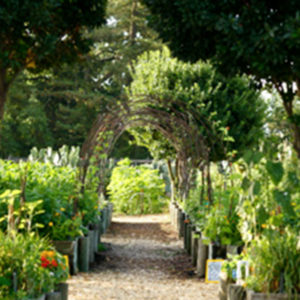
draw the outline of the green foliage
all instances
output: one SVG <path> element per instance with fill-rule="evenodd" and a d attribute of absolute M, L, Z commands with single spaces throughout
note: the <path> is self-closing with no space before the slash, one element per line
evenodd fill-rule
<path fill-rule="evenodd" d="M 222 264 L 221 270 L 226 273 L 227 277 L 227 278 L 231 283 L 235 283 L 237 278 L 237 265 L 238 261 L 245 260 L 245 259 L 244 255 L 230 255 L 229 253 L 228 257 L 229 256 L 227 260 L 225 260 Z"/>
<path fill-rule="evenodd" d="M 130 165 L 130 159 L 124 159 L 118 163 L 117 167 L 115 167 L 112 173 L 111 180 L 108 189 L 111 200 L 114 205 L 114 211 L 130 214 L 136 214 L 157 213 L 162 211 L 166 204 L 164 197 L 165 185 L 163 181 L 159 176 L 158 170 L 154 170 L 144 165 L 135 167 Z"/>
<path fill-rule="evenodd" d="M 239 246 L 243 244 L 240 233 L 238 229 L 238 224 L 239 218 L 235 212 L 229 213 L 227 209 L 225 209 L 223 205 L 220 207 L 216 205 L 211 208 L 207 216 L 206 215 L 207 220 L 204 227 L 204 236 L 208 238 L 209 242 L 215 243 L 223 245 L 235 245 Z"/>
<path fill-rule="evenodd" d="M 38 297 L 43 293 L 50 291 L 54 286 L 54 278 L 52 274 L 41 266 L 41 252 L 44 250 L 49 248 L 48 242 L 32 235 L 17 235 L 15 238 L 5 235 L 0 230 L 0 278 L 2 278 L 2 284 L 0 290 L 0 294 L 1 298 L 17 296 L 18 299 L 24 299 L 25 297 L 32 298 Z M 13 292 L 12 280 L 13 276 L 13 272 L 16 272 L 18 277 L 18 284 L 19 292 L 15 295 Z"/>
<path fill-rule="evenodd" d="M 237 74 L 244 74 L 251 75 L 258 87 L 262 86 L 262 81 L 276 88 L 282 99 L 290 127 L 293 134 L 293 145 L 300 159 L 300 137 L 299 114 L 296 110 L 297 102 L 299 106 L 299 89 L 300 67 L 299 58 L 300 46 L 299 42 L 300 36 L 299 27 L 300 23 L 300 2 L 292 0 L 287 3 L 270 1 L 231 1 L 223 0 L 216 3 L 209 0 L 183 0 L 175 1 L 143 0 L 152 13 L 149 17 L 151 26 L 158 31 L 163 41 L 168 43 L 173 53 L 181 59 L 195 62 L 201 59 L 210 60 L 215 67 L 227 76 L 233 76 Z M 252 105 L 252 101 L 248 101 L 248 108 Z"/>
<path fill-rule="evenodd" d="M 50 163 L 56 166 L 68 166 L 72 168 L 76 168 L 78 166 L 80 158 L 79 155 L 80 150 L 79 147 L 68 147 L 67 145 L 63 145 L 58 151 L 52 151 L 54 150 L 50 147 L 46 148 L 48 149 L 41 149 L 39 150 L 35 147 L 31 149 L 30 154 L 28 158 L 31 161 L 37 161 L 46 163 Z"/>
<path fill-rule="evenodd" d="M 54 222 L 49 222 L 48 227 L 52 228 L 48 230 L 48 235 L 52 240 L 65 241 L 70 240 L 74 240 L 78 237 L 83 235 L 82 226 L 82 221 L 80 217 L 74 217 L 71 219 L 67 219 L 63 217 L 65 216 L 60 215 L 59 217 L 54 220 Z"/>
<path fill-rule="evenodd" d="M 175 55 L 185 60 L 197 61 L 199 59 L 210 60 L 227 73 L 235 74 L 239 72 L 254 75 L 258 80 L 262 78 L 271 81 L 277 80 L 290 83 L 295 82 L 299 79 L 299 58 L 297 54 L 300 50 L 299 40 L 300 36 L 299 29 L 300 16 L 299 12 L 300 6 L 298 1 L 289 1 L 287 5 L 280 2 L 253 1 L 247 2 L 223 0 L 216 3 L 207 0 L 196 1 L 192 0 L 180 0 L 175 2 L 155 0 L 142 0 L 151 10 L 150 23 L 158 32 L 165 42 L 169 42 L 170 47 Z"/>
<path fill-rule="evenodd" d="M 11 87 L 6 107 L 6 112 L 0 126 L 0 134 L 1 138 L 0 149 L 0 157 L 7 157 L 11 156 L 16 157 L 26 157 L 33 146 L 37 147 L 52 146 L 54 142 L 46 112 L 43 104 L 39 101 L 35 91 L 25 80 L 24 76 L 20 76 Z"/>
<path fill-rule="evenodd" d="M 156 130 L 152 129 L 149 127 L 140 127 L 136 128 L 129 129 L 129 131 L 134 138 L 134 143 L 140 146 L 146 147 L 150 153 L 152 157 L 156 160 L 166 159 L 170 158 L 174 158 L 176 153 L 174 148 L 170 142 L 167 138 L 163 136 L 163 134 Z"/>
<path fill-rule="evenodd" d="M 14 216 L 17 222 L 17 227 L 23 226 L 21 231 L 27 229 L 38 231 L 43 235 L 48 234 L 50 238 L 70 239 L 82 234 L 82 222 L 86 225 L 94 222 L 98 211 L 98 199 L 95 186 L 97 179 L 94 175 L 94 183 L 90 185 L 88 179 L 87 186 L 84 195 L 79 195 L 79 191 L 77 179 L 77 170 L 69 166 L 56 166 L 49 163 L 32 162 L 30 163 L 20 163 L 27 165 L 27 178 L 25 192 L 25 203 L 21 206 L 20 194 L 16 196 L 13 202 Z M 20 164 L 9 161 L 0 161 L 0 194 L 8 190 L 20 189 Z M 7 219 L 8 203 L 4 201 L 0 201 L 0 216 L 4 219 L 1 225 L 3 230 L 7 230 Z M 79 215 L 74 216 L 74 201 L 79 197 Z M 91 178 L 93 174 L 89 173 L 88 178 Z"/>
<path fill-rule="evenodd" d="M 297 233 L 287 229 L 284 234 L 274 230 L 270 230 L 258 239 L 253 240 L 249 249 L 249 256 L 251 265 L 254 269 L 254 273 L 247 280 L 247 286 L 251 289 L 253 289 L 258 292 L 269 292 L 274 293 L 279 292 L 281 283 L 283 285 L 284 291 L 291 296 L 293 293 L 298 294 L 300 290 L 299 280 L 300 278 L 300 271 L 298 267 L 300 263 L 299 246 Z"/>
<path fill-rule="evenodd" d="M 240 155 L 247 149 L 255 144 L 262 135 L 262 128 L 264 105 L 257 93 L 251 86 L 251 82 L 245 77 L 225 78 L 216 72 L 210 64 L 201 62 L 195 64 L 183 63 L 171 57 L 168 49 L 164 48 L 162 52 L 156 51 L 143 54 L 138 59 L 133 68 L 132 74 L 133 80 L 128 91 L 132 99 L 157 99 L 156 103 L 149 103 L 150 107 L 157 106 L 154 108 L 172 113 L 175 108 L 185 115 L 192 116 L 188 118 L 194 121 L 198 131 L 204 138 L 206 144 L 211 150 L 211 160 L 222 160 L 234 150 Z M 165 138 L 160 135 L 154 138 L 155 132 L 143 130 L 142 134 L 137 131 L 139 142 L 144 144 L 148 141 L 157 142 L 157 146 L 153 143 L 152 150 L 156 153 L 172 150 L 168 142 L 164 142 Z M 248 102 L 253 103 L 249 107 Z M 138 136 L 142 136 L 144 141 Z"/>
<path fill-rule="evenodd" d="M 157 38 L 157 34 L 146 25 L 145 18 L 148 10 L 136 0 L 113 0 L 108 2 L 107 11 L 107 23 L 100 28 L 88 31 L 84 31 L 83 38 L 92 39 L 91 52 L 81 56 L 81 60 L 71 65 L 60 63 L 49 71 L 34 75 L 23 72 L 12 85 L 9 91 L 5 117 L 1 135 L 0 152 L 0 157 L 26 157 L 32 147 L 45 148 L 49 146 L 57 149 L 64 145 L 80 146 L 84 141 L 97 115 L 106 111 L 111 108 L 111 104 L 125 99 L 122 95 L 124 88 L 131 80 L 128 67 L 137 56 L 147 50 L 160 48 L 161 44 Z M 149 154 L 145 148 L 141 148 L 130 143 L 131 137 L 126 133 L 121 136 L 111 156 L 119 159 L 124 157 L 139 158 L 148 158 Z M 35 105 L 30 105 L 34 101 Z"/>
<path fill-rule="evenodd" d="M 65 1 L 26 1 L 12 0 L 1 5 L 0 12 L 0 38 L 8 42 L 1 45 L 0 50 L 0 61 L 2 68 L 8 70 L 9 75 L 13 76 L 21 69 L 25 67 L 39 71 L 49 67 L 74 60 L 78 56 L 88 51 L 89 41 L 80 34 L 81 28 L 91 28 L 102 25 L 105 21 L 104 16 L 106 1 L 89 1 L 85 3 Z M 11 78 L 7 77 L 6 82 L 8 83 Z"/>
<path fill-rule="evenodd" d="M 247 165 L 241 163 L 243 176 L 240 203 L 238 208 L 238 212 L 240 216 L 240 231 L 245 242 L 251 242 L 256 236 L 261 234 L 269 228 L 276 229 L 283 231 L 289 226 L 293 226 L 295 230 L 299 230 L 300 223 L 299 222 L 299 185 L 294 185 L 299 179 L 299 170 L 297 170 L 296 165 L 292 165 L 290 160 L 273 162 L 262 158 L 261 152 L 256 154 L 260 157 L 260 161 L 255 160 L 254 156 L 250 160 L 248 156 Z"/>

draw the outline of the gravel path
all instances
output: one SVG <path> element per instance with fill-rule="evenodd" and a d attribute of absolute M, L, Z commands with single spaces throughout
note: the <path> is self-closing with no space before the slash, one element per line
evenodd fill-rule
<path fill-rule="evenodd" d="M 111 227 L 107 234 L 102 237 L 102 241 L 107 249 L 104 253 L 101 262 L 94 266 L 89 273 L 80 273 L 69 280 L 69 300 L 109 300 L 113 299 L 128 300 L 157 300 L 161 299 L 168 300 L 217 300 L 218 284 L 206 284 L 195 276 L 194 272 L 189 259 L 182 249 L 182 241 L 178 240 L 169 223 L 168 215 L 149 215 L 145 216 L 128 216 L 114 217 Z"/>

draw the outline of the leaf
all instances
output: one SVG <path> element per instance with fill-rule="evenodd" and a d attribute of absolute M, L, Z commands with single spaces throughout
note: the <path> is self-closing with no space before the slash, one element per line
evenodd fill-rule
<path fill-rule="evenodd" d="M 0 277 L 0 286 L 10 286 L 11 284 L 11 279 L 1 276 Z"/>
<path fill-rule="evenodd" d="M 249 189 L 251 183 L 249 179 L 246 177 L 244 177 L 242 182 L 242 186 L 241 184 L 243 190 L 245 191 Z"/>
<path fill-rule="evenodd" d="M 255 164 L 259 163 L 259 161 L 263 158 L 264 154 L 261 152 L 254 152 L 250 150 L 248 151 L 246 151 L 243 157 L 243 158 L 248 165 L 250 165 L 251 161 L 252 162 Z"/>
<path fill-rule="evenodd" d="M 294 211 L 292 206 L 291 203 L 291 199 L 290 195 L 288 191 L 280 191 L 276 189 L 273 192 L 273 196 L 276 202 L 283 208 L 284 212 L 290 215 L 294 215 Z"/>
<path fill-rule="evenodd" d="M 256 181 L 255 182 L 253 186 L 253 195 L 258 195 L 259 194 L 261 189 L 261 185 L 260 182 Z"/>
<path fill-rule="evenodd" d="M 282 179 L 284 174 L 284 170 L 281 162 L 275 162 L 267 161 L 266 165 L 266 169 L 271 178 L 271 179 L 275 185 L 278 185 Z"/>

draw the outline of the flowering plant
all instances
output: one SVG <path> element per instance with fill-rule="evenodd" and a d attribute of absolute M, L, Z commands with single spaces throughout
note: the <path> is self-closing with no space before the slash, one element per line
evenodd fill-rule
<path fill-rule="evenodd" d="M 62 215 L 58 216 L 54 222 L 49 222 L 47 227 L 48 233 L 49 238 L 53 240 L 73 240 L 78 237 L 83 235 L 83 230 L 82 219 L 80 215 L 75 216 L 68 218 L 68 216 L 61 214 Z"/>
<path fill-rule="evenodd" d="M 68 264 L 68 259 L 54 250 L 46 250 L 41 253 L 41 267 L 48 270 L 52 273 L 53 273 L 55 283 L 65 282 L 68 278 L 69 271 Z"/>

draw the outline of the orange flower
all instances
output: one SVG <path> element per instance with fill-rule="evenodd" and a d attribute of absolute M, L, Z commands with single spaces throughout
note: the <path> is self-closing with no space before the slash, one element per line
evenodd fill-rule
<path fill-rule="evenodd" d="M 53 259 L 51 263 L 53 267 L 57 267 L 58 265 L 57 261 L 54 259 Z"/>

